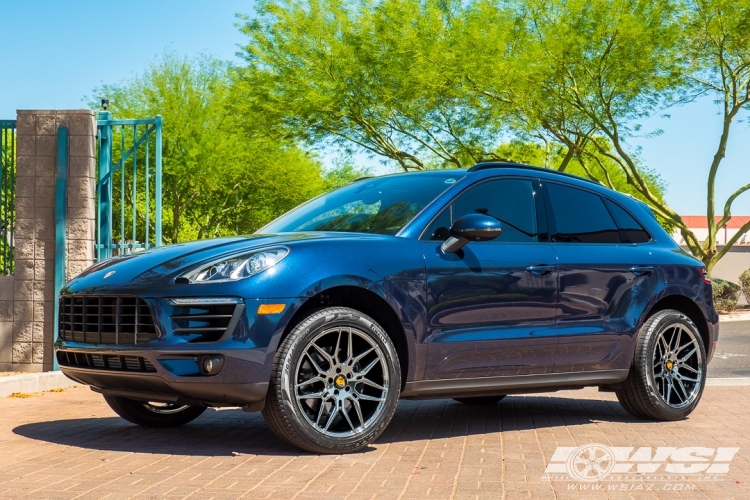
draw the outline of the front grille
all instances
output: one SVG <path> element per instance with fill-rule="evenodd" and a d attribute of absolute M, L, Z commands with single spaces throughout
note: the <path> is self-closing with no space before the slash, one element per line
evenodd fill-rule
<path fill-rule="evenodd" d="M 198 304 L 176 307 L 172 316 L 174 335 L 182 337 L 189 342 L 214 342 L 220 340 L 225 333 L 231 322 L 237 307 L 233 302 L 226 304 Z"/>
<path fill-rule="evenodd" d="M 70 367 L 87 368 L 103 370 L 138 372 L 156 372 L 155 368 L 151 362 L 143 357 L 137 356 L 108 355 L 102 354 L 92 354 L 68 351 L 58 351 L 57 354 L 58 363 L 62 366 Z"/>
<path fill-rule="evenodd" d="M 85 343 L 129 345 L 143 344 L 156 339 L 158 334 L 150 309 L 142 298 L 131 296 L 86 295 L 65 295 L 60 297 L 59 310 L 59 333 L 62 340 Z"/>

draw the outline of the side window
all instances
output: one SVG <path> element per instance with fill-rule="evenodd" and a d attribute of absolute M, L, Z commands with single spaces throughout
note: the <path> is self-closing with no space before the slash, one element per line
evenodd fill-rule
<path fill-rule="evenodd" d="M 622 241 L 632 243 L 642 243 L 650 241 L 651 237 L 638 221 L 634 219 L 631 215 L 618 205 L 610 200 L 606 198 L 606 204 L 615 221 L 621 232 Z"/>
<path fill-rule="evenodd" d="M 553 215 L 556 225 L 557 232 L 552 238 L 552 242 L 579 243 L 620 243 L 620 236 L 618 228 L 600 196 L 590 192 L 571 187 L 553 183 L 547 183 L 546 188 L 551 202 Z"/>
<path fill-rule="evenodd" d="M 492 242 L 531 242 L 538 241 L 536 212 L 535 207 L 535 194 L 532 181 L 521 179 L 501 179 L 484 182 L 471 188 L 450 203 L 430 225 L 424 234 L 423 239 L 436 240 L 445 240 L 449 235 L 449 228 L 458 219 L 468 214 L 477 213 L 484 213 L 495 218 L 501 222 L 503 229 L 501 236 Z"/>

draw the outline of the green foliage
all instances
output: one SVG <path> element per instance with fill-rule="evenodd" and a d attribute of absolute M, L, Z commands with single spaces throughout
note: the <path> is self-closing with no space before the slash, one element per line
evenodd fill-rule
<path fill-rule="evenodd" d="M 527 148 L 520 156 L 535 156 L 533 163 L 563 170 L 569 168 L 652 203 L 663 203 L 664 186 L 655 173 L 629 155 L 624 162 L 621 142 L 638 127 L 634 122 L 669 102 L 682 83 L 679 77 L 680 59 L 673 56 L 679 32 L 674 24 L 675 4 L 670 0 L 649 1 L 603 0 L 562 0 L 445 2 L 441 0 L 366 0 L 354 3 L 343 0 L 264 0 L 258 3 L 255 16 L 245 18 L 241 28 L 249 40 L 244 52 L 248 64 L 237 72 L 234 92 L 239 114 L 261 113 L 277 126 L 274 133 L 301 138 L 314 147 L 335 146 L 348 152 L 358 151 L 387 158 L 405 170 L 455 166 L 464 168 L 478 161 L 508 157 L 508 146 Z"/>
<path fill-rule="evenodd" d="M 275 217 L 324 190 L 326 186 L 319 163 L 288 140 L 270 137 L 261 132 L 266 120 L 256 117 L 243 117 L 256 125 L 254 129 L 240 132 L 230 98 L 230 67 L 225 63 L 206 56 L 190 60 L 167 52 L 161 59 L 151 64 L 143 73 L 128 81 L 95 89 L 96 103 L 101 96 L 110 99 L 110 110 L 115 118 L 136 118 L 163 115 L 163 176 L 164 236 L 167 241 L 174 242 L 232 234 L 250 233 Z"/>
<path fill-rule="evenodd" d="M 742 273 L 739 277 L 739 284 L 746 299 L 750 304 L 750 268 Z"/>
<path fill-rule="evenodd" d="M 566 172 L 596 181 L 610 188 L 630 195 L 646 202 L 642 193 L 628 182 L 625 174 L 614 161 L 606 157 L 594 162 L 587 161 L 583 155 L 575 157 L 565 170 Z M 513 161 L 553 168 L 564 160 L 566 153 L 564 147 L 557 143 L 546 143 L 511 141 L 500 145 L 496 151 L 497 156 Z M 661 196 L 665 189 L 664 184 L 658 176 L 645 167 L 641 167 L 645 181 L 651 191 Z M 660 223 L 670 235 L 673 230 L 673 224 L 669 221 L 657 216 Z"/>
<path fill-rule="evenodd" d="M 711 277 L 713 298 L 716 309 L 723 312 L 732 312 L 736 307 L 742 288 L 738 285 L 729 281 Z"/>
<path fill-rule="evenodd" d="M 15 228 L 15 209 L 13 205 L 14 191 L 14 181 L 16 173 L 15 166 L 15 134 L 12 129 L 0 129 L 0 274 L 12 274 L 14 261 L 13 256 L 13 250 L 10 245 L 10 236 Z"/>

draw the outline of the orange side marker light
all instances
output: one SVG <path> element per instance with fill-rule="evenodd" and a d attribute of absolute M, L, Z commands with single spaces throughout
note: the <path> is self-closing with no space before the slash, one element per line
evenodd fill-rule
<path fill-rule="evenodd" d="M 257 310 L 257 314 L 261 315 L 270 314 L 278 314 L 282 312 L 285 308 L 285 304 L 261 304 Z"/>

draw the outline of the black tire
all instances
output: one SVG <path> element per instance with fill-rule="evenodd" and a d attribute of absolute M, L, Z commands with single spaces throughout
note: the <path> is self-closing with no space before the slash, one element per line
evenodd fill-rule
<path fill-rule="evenodd" d="M 498 403 L 507 396 L 505 395 L 499 395 L 497 396 L 480 396 L 470 397 L 452 398 L 456 401 L 463 404 L 472 405 L 493 405 Z"/>
<path fill-rule="evenodd" d="M 263 416 L 274 433 L 295 446 L 314 453 L 337 454 L 357 451 L 369 445 L 382 433 L 390 422 L 396 409 L 401 388 L 401 375 L 399 362 L 394 345 L 383 329 L 367 315 L 349 308 L 336 307 L 319 310 L 300 322 L 281 343 L 274 360 Z M 357 361 L 357 357 L 369 349 L 370 353 Z M 328 357 L 322 356 L 316 346 L 324 351 Z M 371 388 L 372 382 L 381 389 Z M 342 348 L 341 337 L 345 342 Z"/>
<path fill-rule="evenodd" d="M 697 406 L 704 390 L 707 370 L 705 347 L 697 327 L 687 316 L 676 310 L 665 310 L 656 313 L 645 322 L 638 333 L 633 363 L 627 378 L 616 392 L 617 398 L 625 410 L 635 417 L 659 421 L 672 421 L 685 419 Z M 672 349 L 672 342 L 676 343 Z"/>
<path fill-rule="evenodd" d="M 146 427 L 162 428 L 177 427 L 188 423 L 200 416 L 207 408 L 195 406 L 188 406 L 173 404 L 154 404 L 118 396 L 104 395 L 105 400 L 115 413 L 131 423 Z"/>

